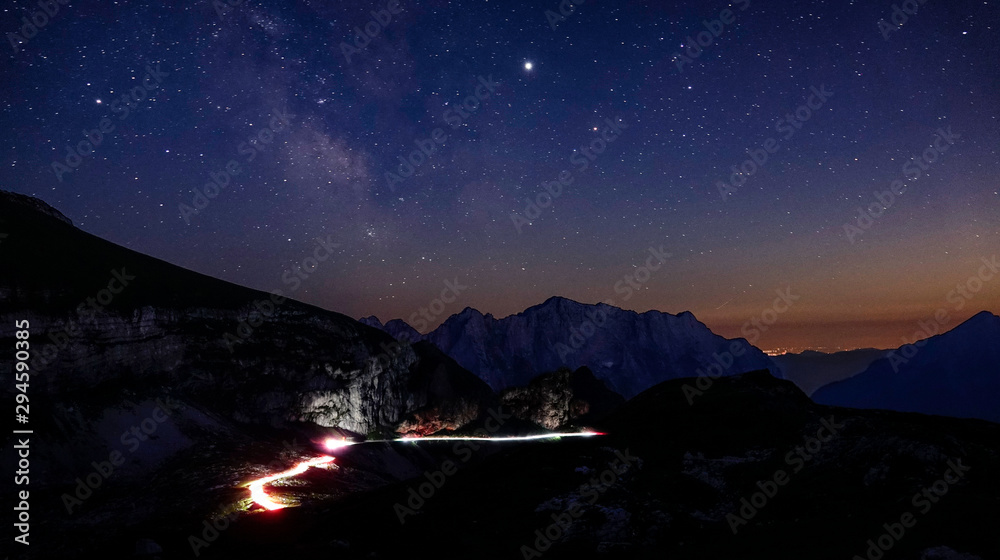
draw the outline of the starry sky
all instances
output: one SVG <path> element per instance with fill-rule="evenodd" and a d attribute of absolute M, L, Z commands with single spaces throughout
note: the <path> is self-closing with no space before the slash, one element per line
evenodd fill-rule
<path fill-rule="evenodd" d="M 1000 278 L 970 281 L 1000 249 L 1000 45 L 998 0 L 929 0 L 907 15 L 887 1 L 809 2 L 619 2 L 380 0 L 369 2 L 185 1 L 164 3 L 72 2 L 42 22 L 37 3 L 17 2 L 0 10 L 4 41 L 0 188 L 39 197 L 62 211 L 87 232 L 190 269 L 357 317 L 408 318 L 440 297 L 448 282 L 462 286 L 454 301 L 434 307 L 430 327 L 468 305 L 502 318 L 558 294 L 586 303 L 608 301 L 632 310 L 690 311 L 720 335 L 740 336 L 749 320 L 774 320 L 755 343 L 763 349 L 897 347 L 942 307 L 949 312 L 945 330 L 983 309 L 1000 314 Z M 334 248 L 327 259 L 312 262 L 319 238 Z M 890 191 L 902 187 L 891 203 L 878 207 L 875 192 Z M 859 209 L 873 205 L 879 216 L 859 224 Z M 777 291 L 796 297 L 775 307 Z M 212 198 L 197 199 L 214 180 Z M 671 256 L 650 262 L 651 249 Z"/>

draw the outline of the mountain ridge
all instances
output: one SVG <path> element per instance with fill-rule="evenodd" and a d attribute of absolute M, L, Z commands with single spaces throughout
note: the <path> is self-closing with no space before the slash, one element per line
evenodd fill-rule
<path fill-rule="evenodd" d="M 995 406 L 1000 393 L 1000 317 L 988 311 L 982 311 L 950 330 L 893 350 L 873 362 L 863 371 L 851 377 L 819 388 L 812 396 L 818 403 L 861 408 L 876 408 L 966 418 L 978 418 L 1000 423 L 1000 407 Z"/>
<path fill-rule="evenodd" d="M 782 377 L 781 369 L 761 351 L 742 338 L 726 339 L 714 333 L 690 311 L 674 314 L 653 310 L 640 312 L 618 308 L 604 303 L 586 304 L 560 296 L 551 296 L 542 302 L 500 319 L 469 306 L 445 319 L 437 328 L 418 337 L 435 344 L 465 368 L 480 376 L 496 390 L 525 385 L 535 376 L 564 367 L 574 370 L 585 366 L 614 391 L 628 398 L 657 383 L 669 379 L 694 376 L 721 361 L 715 357 L 729 353 L 734 362 L 723 374 L 733 374 L 767 368 Z M 396 323 L 395 332 L 416 332 L 402 320 L 394 319 L 381 327 L 388 332 L 389 323 Z"/>

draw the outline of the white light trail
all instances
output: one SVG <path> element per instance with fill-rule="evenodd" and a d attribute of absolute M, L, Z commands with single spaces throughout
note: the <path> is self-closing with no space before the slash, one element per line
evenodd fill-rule
<path fill-rule="evenodd" d="M 501 442 L 526 441 L 552 439 L 559 439 L 567 437 L 592 437 L 606 434 L 599 432 L 588 431 L 584 432 L 552 433 L 523 436 L 486 437 L 476 436 L 430 436 L 424 437 L 414 436 L 392 439 L 369 440 L 358 442 L 342 439 L 329 438 L 322 443 L 326 449 L 331 451 L 354 445 L 369 443 L 415 442 L 434 441 L 478 441 Z"/>
<path fill-rule="evenodd" d="M 448 436 L 406 437 L 388 440 L 369 440 L 357 442 L 344 439 L 328 438 L 323 441 L 323 446 L 328 450 L 332 451 L 355 445 L 370 443 L 404 442 L 411 443 L 433 441 L 476 441 L 505 442 L 556 439 L 571 437 L 589 437 L 606 435 L 600 432 L 585 431 L 587 432 L 550 433 L 525 436 L 484 437 L 474 436 Z M 313 467 L 325 468 L 334 461 L 334 457 L 324 455 L 299 463 L 288 470 L 252 481 L 246 485 L 250 490 L 253 501 L 268 510 L 275 510 L 284 508 L 289 506 L 275 501 L 265 491 L 265 486 L 275 481 L 296 476 L 303 473 Z"/>

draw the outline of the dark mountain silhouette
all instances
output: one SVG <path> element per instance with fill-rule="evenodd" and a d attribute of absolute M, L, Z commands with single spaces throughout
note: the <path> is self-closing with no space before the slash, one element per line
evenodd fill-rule
<path fill-rule="evenodd" d="M 364 318 L 359 319 L 359 321 L 369 326 L 383 330 L 398 340 L 412 342 L 422 339 L 422 335 L 407 323 L 400 319 L 389 320 L 384 326 L 376 316 L 369 316 Z"/>
<path fill-rule="evenodd" d="M 446 425 L 461 425 L 495 403 L 495 396 L 486 384 L 429 345 L 400 345 L 385 333 L 340 314 L 211 278 L 113 244 L 78 229 L 63 215 L 37 199 L 0 191 L 0 231 L 8 235 L 0 243 L 0 337 L 13 349 L 14 321 L 29 320 L 31 334 L 33 419 L 46 429 L 45 442 L 36 450 L 39 458 L 47 452 L 67 465 L 88 465 L 91 458 L 120 444 L 104 430 L 128 409 L 132 415 L 151 410 L 156 399 L 169 398 L 186 406 L 192 422 L 221 432 L 251 426 L 278 426 L 302 421 L 360 432 L 392 430 L 416 411 L 435 409 Z M 0 373 L 2 398 L 13 400 L 12 369 Z M 175 438 L 179 446 L 190 445 L 194 437 L 180 428 Z"/>
<path fill-rule="evenodd" d="M 654 311 L 640 313 L 624 310 L 604 304 L 589 305 L 558 297 L 553 297 L 520 313 L 502 319 L 468 308 L 444 321 L 439 327 L 420 338 L 434 344 L 465 368 L 477 374 L 497 390 L 512 386 L 522 386 L 538 375 L 565 367 L 571 369 L 586 367 L 614 391 L 628 398 L 661 381 L 697 375 L 715 364 L 721 364 L 724 376 L 766 367 L 779 376 L 779 368 L 762 352 L 743 339 L 728 340 L 715 334 L 688 311 L 677 315 Z M 407 332 L 396 320 L 395 333 Z"/>
<path fill-rule="evenodd" d="M 979 418 L 1000 423 L 1000 317 L 983 311 L 949 331 L 898 349 L 875 361 L 864 371 L 850 378 L 822 387 L 811 396 L 818 403 L 861 408 L 875 408 L 968 418 Z"/>

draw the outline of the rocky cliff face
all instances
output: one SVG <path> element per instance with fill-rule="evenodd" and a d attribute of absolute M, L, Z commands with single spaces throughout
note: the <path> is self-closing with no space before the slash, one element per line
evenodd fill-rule
<path fill-rule="evenodd" d="M 529 421 L 550 430 L 559 430 L 577 426 L 591 426 L 625 403 L 625 399 L 612 391 L 587 368 L 581 368 L 575 371 L 564 368 L 557 371 L 541 375 L 532 380 L 527 386 L 507 388 L 500 396 L 501 404 L 517 418 Z"/>
<path fill-rule="evenodd" d="M 109 243 L 75 228 L 66 218 L 40 201 L 0 191 L 0 232 L 8 234 L 0 243 L 0 340 L 13 349 L 15 320 L 30 322 L 32 403 L 39 403 L 34 421 L 47 423 L 68 442 L 92 439 L 87 446 L 98 445 L 97 425 L 110 409 L 128 408 L 122 403 L 168 396 L 192 408 L 210 413 L 221 426 L 277 426 L 292 422 L 306 422 L 364 433 L 397 427 L 415 411 L 435 408 L 445 424 L 461 423 L 495 398 L 486 384 L 439 353 L 399 344 L 385 333 L 335 313 L 213 279 Z M 0 373 L 1 392 L 8 397 L 14 386 L 10 369 Z"/>
<path fill-rule="evenodd" d="M 862 408 L 874 408 L 967 418 L 978 418 L 1000 423 L 1000 352 L 1000 317 L 984 311 L 947 332 L 889 352 L 862 372 L 850 378 L 824 386 L 811 395 L 817 403 Z"/>
<path fill-rule="evenodd" d="M 421 338 L 434 344 L 464 367 L 479 376 L 497 390 L 512 386 L 525 385 L 537 375 L 564 367 L 572 369 L 586 367 L 613 390 L 628 398 L 660 382 L 671 379 L 694 376 L 718 363 L 724 376 L 765 368 L 780 376 L 780 370 L 765 354 L 742 339 L 728 340 L 715 334 L 689 312 L 676 315 L 653 311 L 642 313 L 622 310 L 605 304 L 589 305 L 557 297 L 519 313 L 499 320 L 470 308 L 450 317 L 439 327 Z"/>

